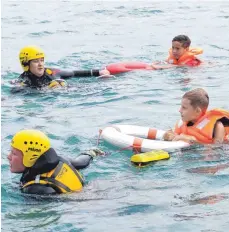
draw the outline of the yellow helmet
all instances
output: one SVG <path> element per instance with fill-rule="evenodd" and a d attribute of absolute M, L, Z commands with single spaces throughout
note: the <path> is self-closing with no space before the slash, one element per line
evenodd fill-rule
<path fill-rule="evenodd" d="M 38 158 L 46 152 L 50 147 L 50 143 L 49 139 L 43 132 L 36 130 L 21 130 L 15 134 L 11 142 L 11 146 L 23 152 L 23 163 L 25 167 L 32 167 Z"/>
<path fill-rule="evenodd" d="M 36 46 L 26 46 L 20 50 L 19 57 L 20 63 L 24 71 L 28 71 L 29 69 L 29 61 L 33 60 L 34 59 L 44 58 L 45 56 L 43 50 Z"/>

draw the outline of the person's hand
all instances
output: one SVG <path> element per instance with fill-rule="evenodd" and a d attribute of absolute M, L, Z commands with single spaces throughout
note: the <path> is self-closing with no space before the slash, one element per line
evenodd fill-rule
<path fill-rule="evenodd" d="M 19 83 L 19 81 L 14 79 L 15 80 L 10 80 L 10 84 L 15 84 Z"/>
<path fill-rule="evenodd" d="M 110 72 L 108 70 L 104 69 L 105 70 L 101 70 L 100 69 L 98 78 L 114 78 L 115 76 L 110 74 Z"/>
<path fill-rule="evenodd" d="M 177 141 L 184 140 L 184 136 L 180 135 L 175 135 L 173 139 L 171 140 L 173 141 Z"/>
<path fill-rule="evenodd" d="M 97 148 L 92 148 L 94 149 L 90 149 L 87 153 L 93 157 L 104 155 L 107 154 L 105 152 Z"/>
<path fill-rule="evenodd" d="M 104 69 L 105 70 L 100 70 L 99 73 L 100 76 L 106 75 L 110 75 L 110 72 L 108 70 Z"/>
<path fill-rule="evenodd" d="M 166 131 L 163 137 L 164 140 L 167 141 L 172 141 L 175 137 L 176 135 L 172 130 L 171 128 L 170 130 Z"/>

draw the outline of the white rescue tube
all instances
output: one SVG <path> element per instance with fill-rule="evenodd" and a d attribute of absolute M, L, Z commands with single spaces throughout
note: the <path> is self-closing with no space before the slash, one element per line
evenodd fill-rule
<path fill-rule="evenodd" d="M 153 150 L 162 149 L 177 149 L 190 146 L 187 142 L 179 141 L 162 141 L 163 136 L 165 131 L 154 128 L 145 127 L 130 125 L 113 125 L 103 129 L 101 133 L 101 138 L 107 142 L 117 147 L 122 148 L 128 149 L 139 152 L 145 152 Z"/>

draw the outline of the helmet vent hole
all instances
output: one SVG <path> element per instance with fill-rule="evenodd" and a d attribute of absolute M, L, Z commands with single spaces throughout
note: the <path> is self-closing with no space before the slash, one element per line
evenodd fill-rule
<path fill-rule="evenodd" d="M 31 142 L 30 140 L 30 144 L 33 144 L 32 140 Z"/>
<path fill-rule="evenodd" d="M 24 144 L 27 144 L 27 141 L 24 141 Z"/>
<path fill-rule="evenodd" d="M 38 143 L 39 142 L 34 143 L 37 145 Z"/>
<path fill-rule="evenodd" d="M 40 145 L 43 146 L 43 144 Z"/>

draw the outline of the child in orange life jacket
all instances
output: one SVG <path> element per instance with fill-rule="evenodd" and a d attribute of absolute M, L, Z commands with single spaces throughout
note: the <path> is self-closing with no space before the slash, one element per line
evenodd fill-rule
<path fill-rule="evenodd" d="M 207 112 L 209 102 L 209 98 L 207 93 L 204 89 L 198 88 L 185 93 L 182 98 L 181 106 L 179 111 L 181 115 L 181 119 L 176 125 L 174 131 L 170 130 L 166 132 L 164 136 L 164 140 L 169 141 L 177 141 L 181 140 L 190 143 L 200 143 L 205 144 L 218 143 L 222 143 L 229 140 L 229 111 L 224 110 L 220 109 L 214 109 Z"/>
<path fill-rule="evenodd" d="M 192 66 L 197 66 L 202 62 L 198 59 L 197 59 L 195 55 L 202 54 L 203 50 L 200 48 L 190 48 L 191 41 L 189 37 L 185 35 L 179 35 L 175 37 L 174 37 L 172 41 L 172 47 L 169 51 L 169 55 L 166 61 L 169 65 L 161 66 L 156 63 L 153 63 L 152 66 L 155 69 L 165 69 L 173 67 L 176 65 L 183 66 L 181 65 Z"/>

